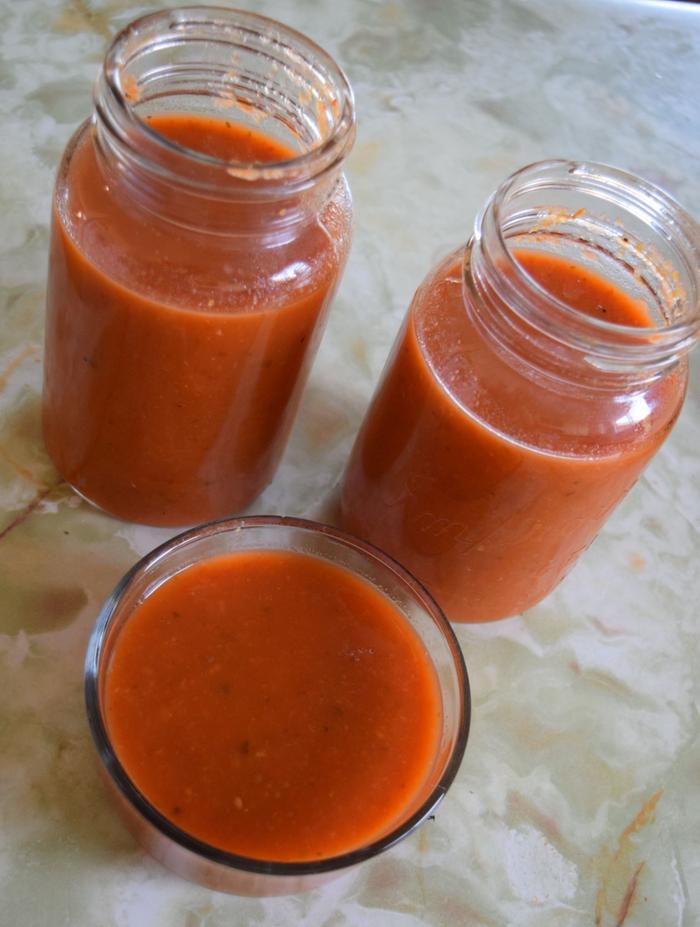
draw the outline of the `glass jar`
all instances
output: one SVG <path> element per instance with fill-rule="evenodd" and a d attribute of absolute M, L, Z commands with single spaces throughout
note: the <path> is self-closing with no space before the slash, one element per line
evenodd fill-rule
<path fill-rule="evenodd" d="M 96 86 L 94 114 L 71 139 L 60 166 L 55 191 L 49 268 L 43 413 L 46 445 L 61 474 L 84 498 L 117 517 L 155 525 L 182 525 L 230 514 L 248 505 L 270 481 L 279 461 L 351 242 L 351 202 L 341 166 L 354 141 L 355 123 L 352 89 L 334 61 L 308 38 L 272 20 L 240 11 L 204 7 L 163 11 L 135 21 L 114 39 Z"/>
<path fill-rule="evenodd" d="M 528 166 L 507 179 L 486 204 L 470 241 L 439 264 L 418 289 L 355 444 L 342 485 L 343 526 L 379 546 L 406 565 L 435 596 L 452 621 L 486 621 L 514 615 L 536 604 L 562 580 L 667 436 L 680 411 L 687 386 L 687 352 L 700 335 L 700 229 L 667 194 L 636 177 L 599 164 L 552 161 Z"/>

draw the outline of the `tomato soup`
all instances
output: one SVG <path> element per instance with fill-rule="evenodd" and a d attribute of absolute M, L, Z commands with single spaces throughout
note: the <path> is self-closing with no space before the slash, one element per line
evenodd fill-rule
<path fill-rule="evenodd" d="M 265 229 L 270 207 L 193 195 L 191 211 L 183 206 L 185 193 L 176 186 L 154 193 L 146 180 L 106 163 L 92 128 L 85 127 L 64 161 L 57 183 L 49 267 L 44 398 L 44 433 L 48 451 L 63 476 L 87 499 L 122 519 L 160 525 L 184 525 L 230 514 L 247 505 L 268 484 L 279 462 L 332 295 L 349 247 L 349 199 L 341 181 L 317 210 L 276 238 Z M 285 161 L 296 156 L 290 147 L 256 129 L 204 115 L 153 115 L 147 128 L 196 153 L 241 164 Z M 282 192 L 273 212 L 277 217 L 290 207 Z"/>
<path fill-rule="evenodd" d="M 452 620 L 484 621 L 513 615 L 535 604 L 558 583 L 593 538 L 609 512 L 628 491 L 663 440 L 678 414 L 685 389 L 685 367 L 636 388 L 587 390 L 569 387 L 524 371 L 532 349 L 523 338 L 516 361 L 494 348 L 466 309 L 461 256 L 445 261 L 418 291 L 352 453 L 342 488 L 343 527 L 382 547 L 422 580 Z M 543 251 L 521 249 L 514 254 L 522 268 L 539 286 L 579 313 L 633 329 L 651 325 L 646 308 L 595 270 Z"/>
<path fill-rule="evenodd" d="M 228 554 L 201 561 L 170 578 L 139 604 L 119 633 L 106 672 L 103 698 L 106 728 L 115 753 L 135 786 L 158 811 L 188 834 L 224 851 L 263 860 L 304 861 L 326 858 L 357 848 L 383 835 L 419 800 L 435 764 L 442 721 L 441 696 L 432 662 L 408 621 L 387 597 L 345 569 L 309 555 L 289 551 L 261 550 Z"/>

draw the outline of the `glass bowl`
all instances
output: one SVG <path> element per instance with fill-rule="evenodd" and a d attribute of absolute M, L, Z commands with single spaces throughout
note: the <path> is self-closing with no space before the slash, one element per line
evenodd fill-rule
<path fill-rule="evenodd" d="M 182 533 L 145 556 L 123 577 L 100 612 L 88 646 L 85 667 L 85 695 L 88 720 L 107 785 L 129 829 L 148 852 L 179 876 L 213 889 L 244 895 L 279 895 L 313 888 L 388 850 L 411 833 L 436 810 L 457 773 L 466 746 L 470 717 L 470 696 L 468 678 L 460 647 L 446 617 L 430 595 L 408 572 L 381 551 L 352 536 L 325 525 L 292 518 L 272 517 L 249 517 L 214 522 Z M 157 810 L 142 794 L 127 774 L 110 740 L 104 713 L 105 681 L 111 654 L 121 629 L 141 602 L 172 576 L 198 562 L 231 553 L 257 550 L 288 551 L 309 555 L 342 567 L 388 597 L 417 633 L 435 670 L 442 706 L 441 724 L 432 766 L 421 789 L 388 832 L 372 842 L 339 855 L 311 861 L 283 862 L 239 856 L 200 841 Z"/>

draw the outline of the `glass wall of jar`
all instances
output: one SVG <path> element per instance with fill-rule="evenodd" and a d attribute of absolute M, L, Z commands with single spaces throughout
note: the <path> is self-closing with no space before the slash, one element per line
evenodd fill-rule
<path fill-rule="evenodd" d="M 141 18 L 119 34 L 108 51 L 96 88 L 94 116 L 73 135 L 60 166 L 55 190 L 48 286 L 43 435 L 60 474 L 86 499 L 120 518 L 157 525 L 182 525 L 230 514 L 248 505 L 271 480 L 280 458 L 351 241 L 351 203 L 341 167 L 355 136 L 352 90 L 335 62 L 310 40 L 275 21 L 239 11 L 201 7 L 165 11 Z"/>
<path fill-rule="evenodd" d="M 433 270 L 417 291 L 355 445 L 342 486 L 343 526 L 388 551 L 425 583 L 453 621 L 486 621 L 514 615 L 536 604 L 561 581 L 666 438 L 681 409 L 687 382 L 686 353 L 700 335 L 700 229 L 667 194 L 636 177 L 598 164 L 551 161 L 528 166 L 505 181 L 477 219 L 472 239 Z"/>

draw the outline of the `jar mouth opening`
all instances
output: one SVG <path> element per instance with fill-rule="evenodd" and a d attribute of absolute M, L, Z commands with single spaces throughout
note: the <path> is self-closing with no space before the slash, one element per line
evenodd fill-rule
<path fill-rule="evenodd" d="M 475 223 L 475 240 L 485 242 L 484 259 L 509 305 L 533 327 L 560 342 L 606 358 L 637 357 L 651 353 L 663 354 L 690 346 L 700 338 L 700 297 L 696 272 L 700 262 L 700 227 L 668 193 L 630 173 L 600 163 L 554 160 L 533 163 L 512 174 L 498 188 Z M 658 309 L 649 326 L 627 325 L 588 315 L 571 306 L 538 283 L 519 262 L 512 245 L 518 235 L 524 240 L 568 240 L 572 247 L 589 247 L 622 267 L 639 282 L 639 288 Z"/>
<path fill-rule="evenodd" d="M 132 157 L 161 174 L 177 174 L 180 165 L 191 182 L 200 173 L 198 186 L 218 186 L 228 178 L 258 186 L 300 183 L 311 180 L 339 165 L 352 146 L 355 132 L 355 108 L 352 90 L 345 74 L 328 53 L 303 34 L 275 20 L 241 10 L 210 6 L 174 8 L 146 15 L 126 26 L 115 38 L 108 51 L 95 93 L 97 115 L 113 136 L 130 148 Z M 300 149 L 293 157 L 264 161 L 227 159 L 179 143 L 156 130 L 145 116 L 154 113 L 172 114 L 172 101 L 187 102 L 186 114 L 220 117 L 255 127 L 264 121 Z M 257 100 L 269 107 L 269 113 L 256 106 Z"/>

